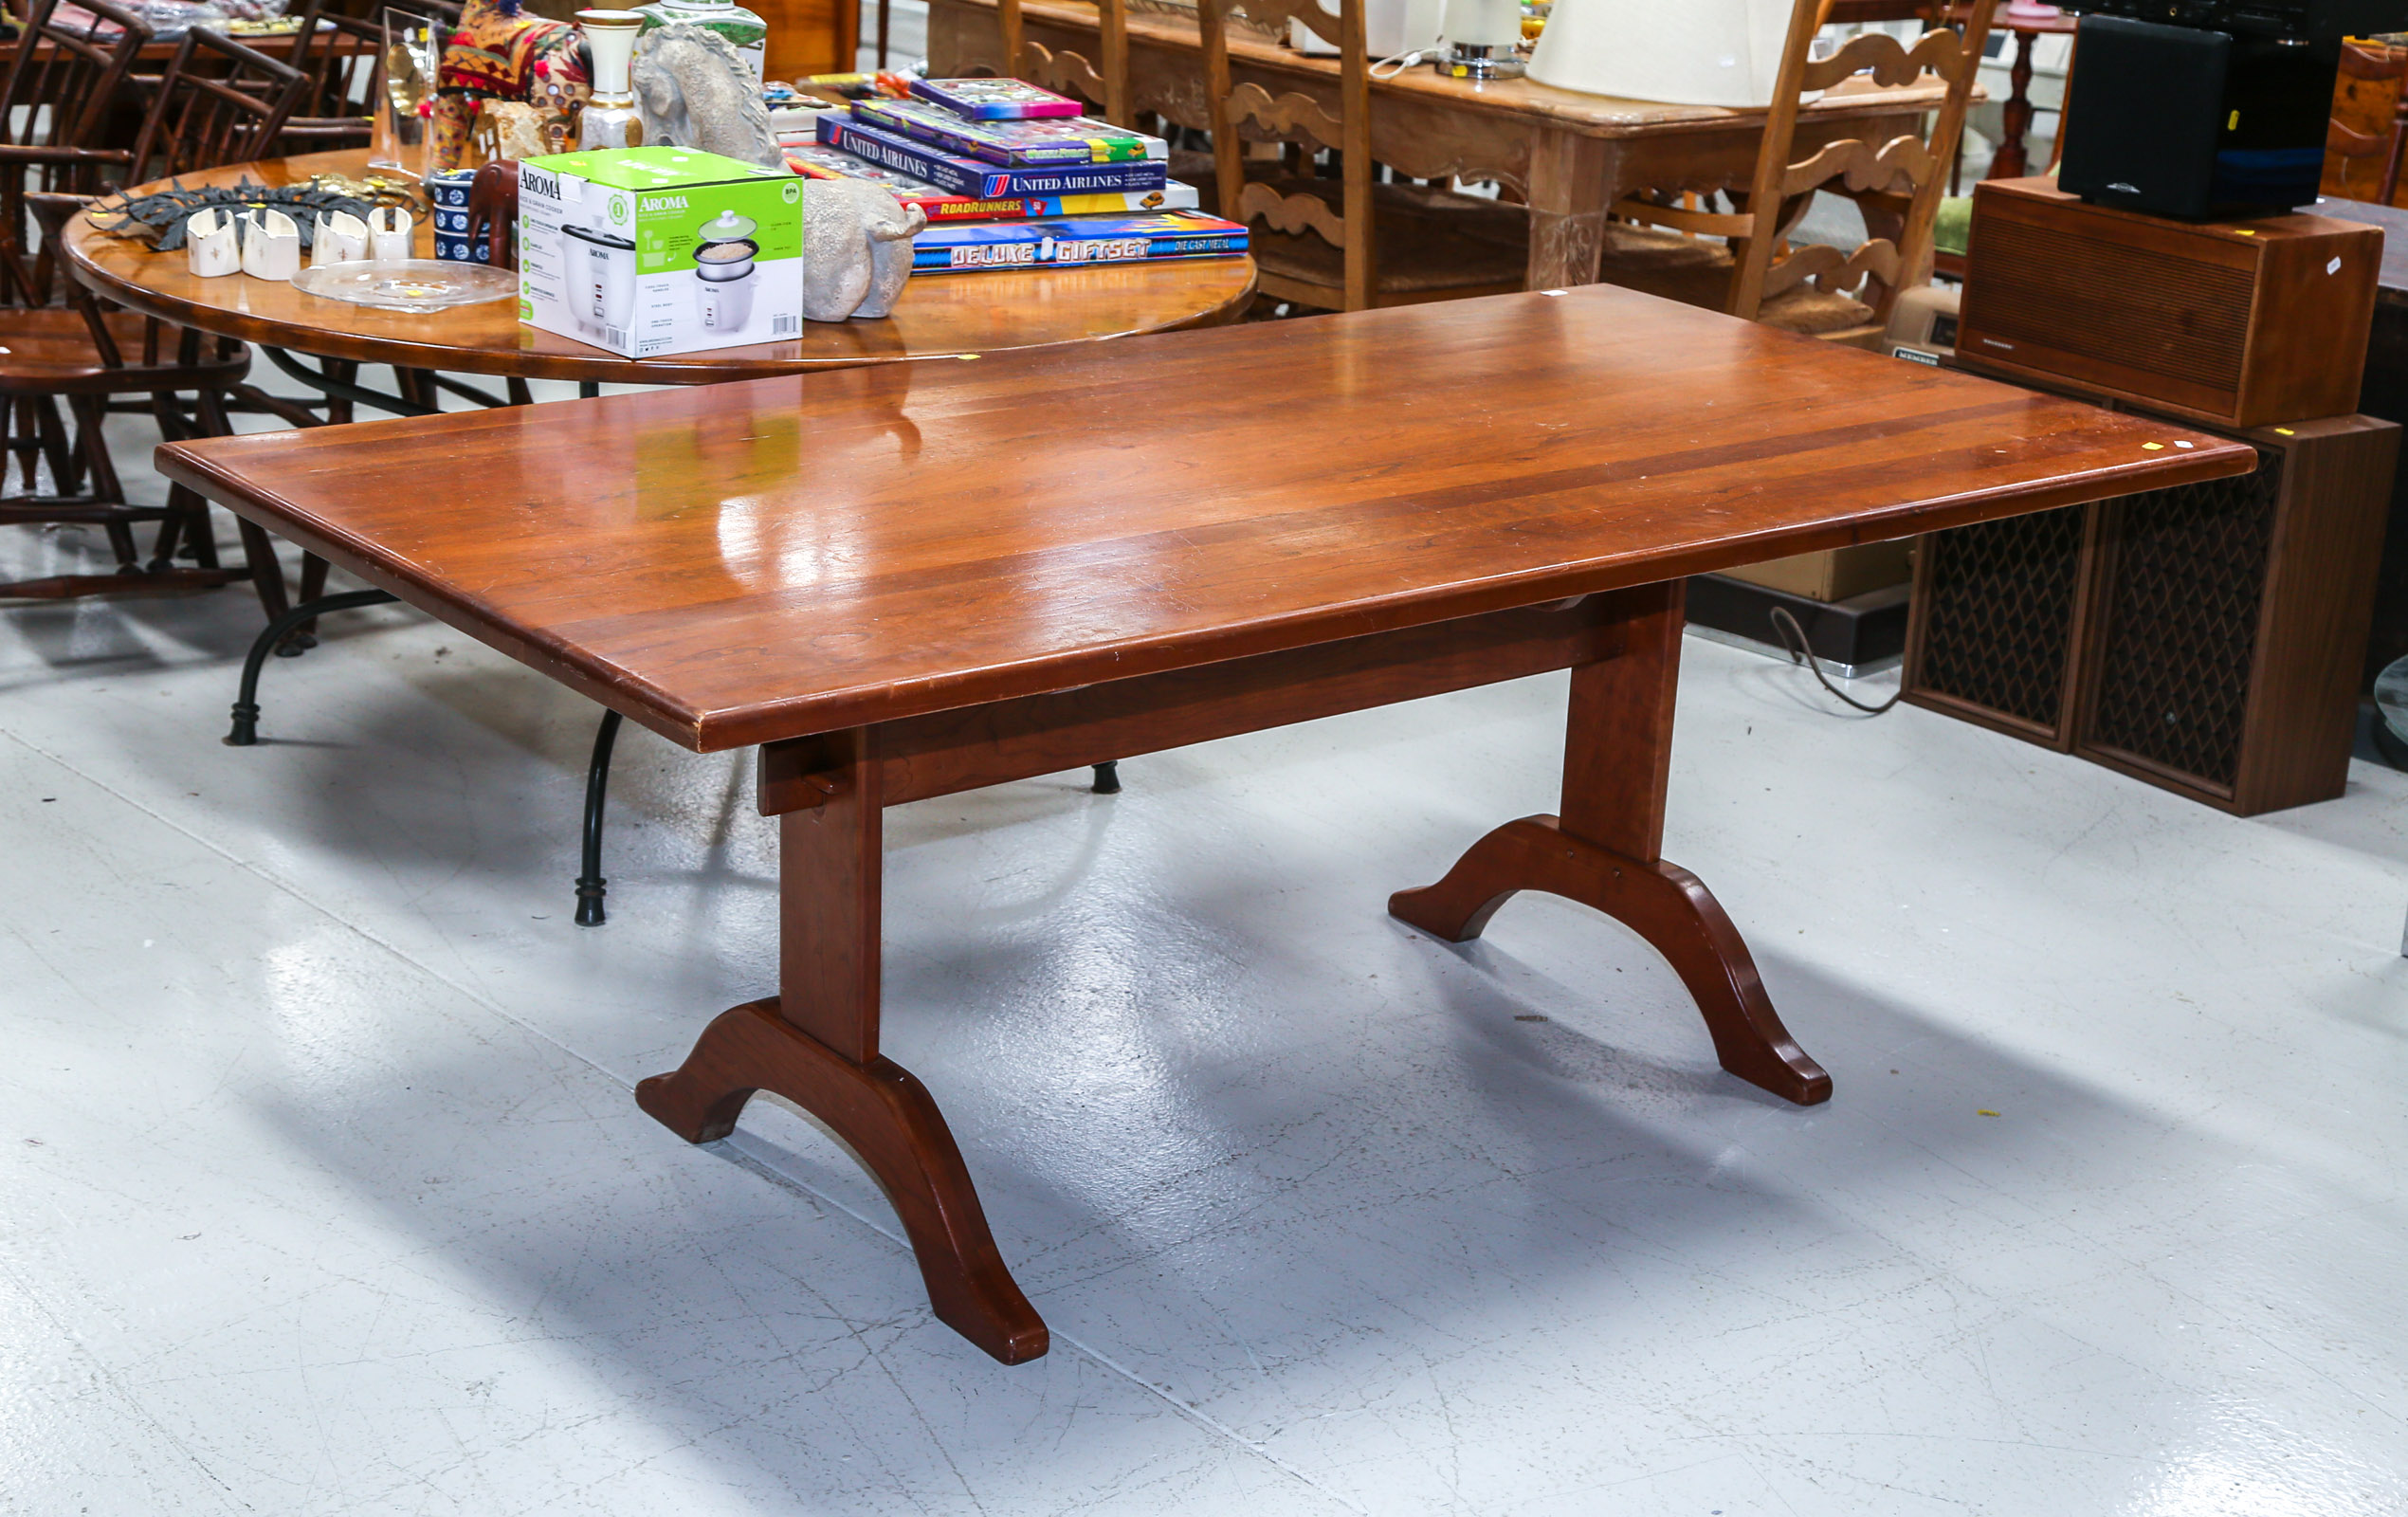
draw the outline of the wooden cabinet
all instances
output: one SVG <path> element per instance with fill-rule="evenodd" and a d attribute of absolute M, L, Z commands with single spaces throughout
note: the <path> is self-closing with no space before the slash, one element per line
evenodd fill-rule
<path fill-rule="evenodd" d="M 1956 358 L 1969 370 L 2013 380 L 2081 388 L 2194 420 L 2245 429 L 2355 411 L 2384 242 L 2379 228 L 2313 215 L 2281 215 L 2238 222 L 2194 224 L 2085 204 L 2042 179 L 1983 182 L 1976 191 Z"/>

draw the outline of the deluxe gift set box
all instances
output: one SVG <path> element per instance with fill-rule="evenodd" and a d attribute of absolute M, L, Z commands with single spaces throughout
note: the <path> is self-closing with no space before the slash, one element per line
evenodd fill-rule
<path fill-rule="evenodd" d="M 521 321 L 632 358 L 792 339 L 802 331 L 803 272 L 802 180 L 787 173 L 692 150 L 658 147 L 592 151 L 526 159 L 520 165 L 519 245 Z"/>

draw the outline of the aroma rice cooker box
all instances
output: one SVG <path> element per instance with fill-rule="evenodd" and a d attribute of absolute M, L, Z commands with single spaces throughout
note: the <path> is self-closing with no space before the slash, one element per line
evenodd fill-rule
<path fill-rule="evenodd" d="M 802 179 L 782 169 L 766 169 L 700 151 L 656 147 L 590 151 L 521 160 L 519 219 L 520 316 L 522 322 L 629 356 L 641 357 L 794 338 L 802 331 Z"/>

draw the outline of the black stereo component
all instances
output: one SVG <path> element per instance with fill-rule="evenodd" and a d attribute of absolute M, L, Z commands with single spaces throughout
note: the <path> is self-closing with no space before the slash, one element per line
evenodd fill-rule
<path fill-rule="evenodd" d="M 2408 28 L 2408 0 L 2089 0 L 2077 8 L 2082 13 L 2225 31 L 2235 36 L 2336 42 L 2345 36 L 2364 36 Z"/>
<path fill-rule="evenodd" d="M 2307 41 L 2130 20 L 2093 12 L 2082 21 L 2066 102 L 2067 137 L 2059 181 L 2064 190 L 2092 204 L 2193 220 L 2232 219 L 2291 210 L 2316 201 L 2339 58 L 2339 42 Z M 2152 0 L 2162 8 L 2180 0 Z"/>

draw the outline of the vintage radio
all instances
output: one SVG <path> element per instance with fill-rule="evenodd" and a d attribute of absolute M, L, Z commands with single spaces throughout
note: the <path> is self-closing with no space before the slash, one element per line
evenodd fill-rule
<path fill-rule="evenodd" d="M 2358 404 L 2383 241 L 2378 228 L 2304 213 L 2212 224 L 2185 224 L 2082 202 L 2037 178 L 1983 182 L 1975 196 L 1956 360 L 1977 372 L 2126 400 L 2194 420 L 2244 429 L 2351 413 Z"/>
<path fill-rule="evenodd" d="M 2244 816 L 2341 795 L 2355 735 L 2361 655 L 2367 636 L 2399 430 L 2394 423 L 2351 415 L 2244 432 L 2262 457 L 2255 473 L 1942 532 L 1920 539 L 1903 688 L 1907 701 L 2081 757 Z"/>

